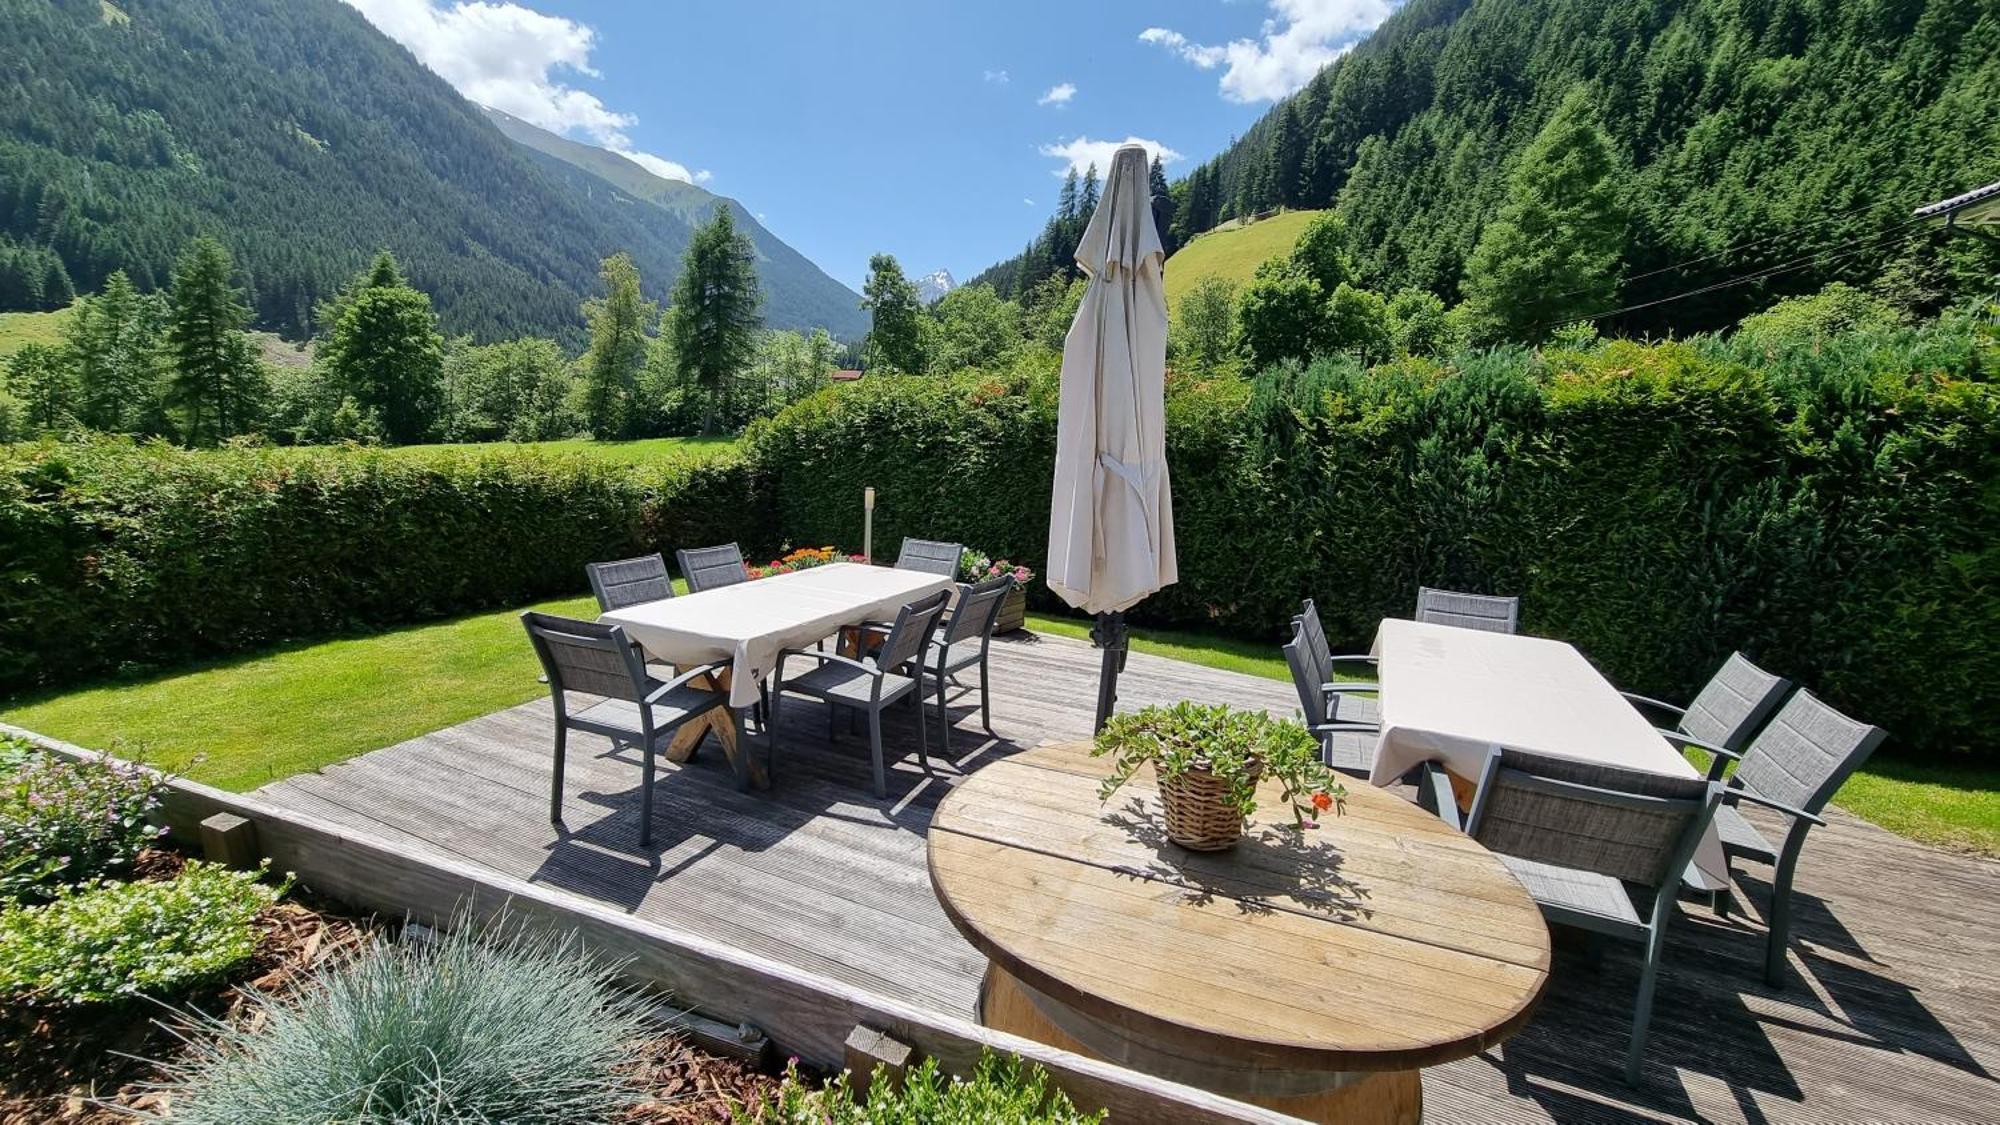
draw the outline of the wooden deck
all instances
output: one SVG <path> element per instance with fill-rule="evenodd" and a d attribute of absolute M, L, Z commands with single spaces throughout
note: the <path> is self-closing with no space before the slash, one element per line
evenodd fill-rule
<path fill-rule="evenodd" d="M 572 736 L 563 830 L 547 823 L 550 729 L 546 699 L 506 710 L 263 788 L 260 795 L 415 850 L 432 850 L 667 923 L 907 1002 L 969 1019 L 984 961 L 951 928 L 933 897 L 924 866 L 924 834 L 939 797 L 965 772 L 1045 740 L 1088 734 L 1097 655 L 1082 643 L 1049 638 L 996 644 L 993 740 L 978 730 L 976 695 L 958 701 L 952 755 L 928 777 L 916 766 L 911 718 L 892 713 L 886 737 L 897 760 L 888 803 L 872 798 L 865 737 L 845 733 L 829 745 L 825 711 L 809 700 L 785 701 L 773 790 L 738 794 L 714 745 L 657 782 L 654 847 L 637 849 L 638 763 L 601 740 Z M 1558 944 L 1553 983 L 1532 1025 L 1501 1048 L 1423 1073 L 1427 1115 L 1432 1122 L 1655 1120 L 1772 1121 L 1995 1121 L 2000 1111 L 2000 865 L 1916 845 L 1835 810 L 1807 848 L 1798 877 L 1792 988 L 1776 994 L 1761 984 L 1760 882 L 1751 884 L 1750 916 L 1722 921 L 1692 902 L 1674 932 L 1656 1009 L 1646 1086 L 1634 1092 L 1617 1080 L 1639 963 L 1629 947 Z M 1293 711 L 1290 689 L 1276 683 L 1135 653 L 1122 683 L 1121 708 L 1188 698 Z"/>

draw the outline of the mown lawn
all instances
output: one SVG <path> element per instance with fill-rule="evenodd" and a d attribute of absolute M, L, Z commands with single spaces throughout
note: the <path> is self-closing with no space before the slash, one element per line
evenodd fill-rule
<path fill-rule="evenodd" d="M 1198 237 L 1171 256 L 1165 266 L 1165 288 L 1170 307 L 1203 276 L 1220 276 L 1242 287 L 1266 259 L 1289 254 L 1305 228 L 1321 212 L 1310 210 L 1290 211 L 1244 226 L 1217 230 Z"/>
<path fill-rule="evenodd" d="M 669 437 L 626 441 L 601 441 L 585 438 L 576 438 L 539 442 L 451 443 L 394 447 L 392 451 L 400 455 L 416 457 L 474 454 L 512 450 L 536 450 L 551 453 L 577 453 L 621 465 L 633 465 L 667 456 L 683 455 L 710 456 L 733 448 L 736 439 L 729 437 Z"/>
<path fill-rule="evenodd" d="M 51 697 L 0 704 L 0 719 L 85 746 L 118 750 L 226 789 L 242 791 L 529 700 L 545 690 L 514 610 L 478 614 L 366 636 L 298 644 L 139 681 L 106 683 Z M 1847 810 L 1901 834 L 1940 846 L 2000 857 L 2000 769 L 1970 764 L 1950 766 L 1882 758 L 1851 779 L 1834 799 Z M 1281 681 L 1290 677 L 1276 646 L 1196 633 L 1134 628 L 1133 650 Z M 1039 632 L 1087 640 L 1087 620 L 1030 613 L 1029 627 Z M 594 616 L 592 599 L 570 597 L 531 607 L 573 616 Z"/>

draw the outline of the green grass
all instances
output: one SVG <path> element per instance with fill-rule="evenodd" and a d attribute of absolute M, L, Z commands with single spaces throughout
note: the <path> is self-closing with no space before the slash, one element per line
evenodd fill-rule
<path fill-rule="evenodd" d="M 1240 286 L 1250 280 L 1257 267 L 1269 258 L 1290 253 L 1304 229 L 1321 212 L 1312 210 L 1286 211 L 1263 221 L 1204 234 L 1179 249 L 1165 264 L 1166 292 L 1170 308 L 1198 280 L 1207 276 L 1221 276 Z"/>
<path fill-rule="evenodd" d="M 281 777 L 313 769 L 531 699 L 546 689 L 536 681 L 540 671 L 514 610 L 478 614 L 378 634 L 295 645 L 136 682 L 109 683 L 0 709 L 4 721 L 87 747 L 109 748 L 226 789 L 245 791 Z M 563 615 L 595 617 L 595 602 L 573 597 L 531 607 Z"/>
<path fill-rule="evenodd" d="M 529 700 L 542 692 L 536 664 L 513 610 L 478 614 L 366 636 L 292 645 L 138 681 L 105 683 L 61 694 L 0 705 L 4 721 L 89 747 L 112 748 L 223 788 L 245 790 Z M 1941 847 L 2000 857 L 2000 768 L 1975 764 L 1942 764 L 1881 758 L 1853 776 L 1834 798 L 1844 809 L 1900 834 Z M 1283 682 L 1290 677 L 1277 646 L 1199 633 L 1133 628 L 1133 650 Z M 1035 612 L 1027 622 L 1036 632 L 1088 640 L 1089 621 Z M 531 607 L 572 616 L 594 616 L 594 602 L 573 597 Z"/>
<path fill-rule="evenodd" d="M 33 343 L 52 345 L 60 343 L 63 326 L 71 316 L 71 308 L 42 312 L 0 312 L 0 360 L 9 356 L 21 346 Z"/>
<path fill-rule="evenodd" d="M 667 456 L 684 455 L 711 456 L 734 447 L 735 439 L 731 437 L 670 437 L 627 441 L 598 441 L 584 437 L 540 442 L 514 442 L 456 443 L 394 447 L 392 451 L 401 455 L 417 457 L 460 454 L 477 454 L 496 451 L 530 449 L 551 453 L 577 453 L 621 465 L 634 465 Z"/>

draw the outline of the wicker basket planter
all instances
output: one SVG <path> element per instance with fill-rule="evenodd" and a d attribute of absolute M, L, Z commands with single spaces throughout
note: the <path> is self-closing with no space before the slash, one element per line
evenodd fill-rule
<path fill-rule="evenodd" d="M 1229 800 L 1227 782 L 1206 769 L 1186 771 L 1158 783 L 1164 806 L 1167 836 L 1174 843 L 1191 851 L 1221 851 L 1232 847 L 1242 836 L 1244 817 Z M 1249 772 L 1253 779 L 1261 774 L 1261 765 L 1253 763 Z"/>

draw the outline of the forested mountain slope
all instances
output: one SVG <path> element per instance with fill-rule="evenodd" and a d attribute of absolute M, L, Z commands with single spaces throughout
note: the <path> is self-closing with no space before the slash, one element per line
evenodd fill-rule
<path fill-rule="evenodd" d="M 1981 281 L 1973 241 L 1909 237 L 1912 207 L 2000 179 L 2000 0 L 1411 0 L 1363 43 L 1254 125 L 1234 145 L 1173 184 L 1173 234 L 1181 242 L 1233 215 L 1276 207 L 1340 207 L 1359 283 L 1384 292 L 1417 285 L 1455 303 L 1471 249 L 1505 198 L 1511 167 L 1572 87 L 1584 86 L 1621 165 L 1618 178 L 1628 219 L 1614 305 L 1639 305 L 1765 270 L 1782 270 L 1765 279 L 1625 314 L 1612 323 L 1628 332 L 1722 326 L 1782 295 L 1813 290 L 1832 280 L 1900 285 L 1942 298 Z"/>
<path fill-rule="evenodd" d="M 623 249 L 633 254 L 650 296 L 665 297 L 691 230 L 682 218 L 628 199 L 620 203 L 598 178 L 522 150 L 444 82 L 339 0 L 0 0 L 0 308 L 56 307 L 122 266 L 144 289 L 164 284 L 174 256 L 190 238 L 207 233 L 225 240 L 240 264 L 260 326 L 298 336 L 309 329 L 312 311 L 384 246 L 396 252 L 414 284 L 432 294 L 446 330 L 489 339 L 533 333 L 580 341 L 579 302 L 596 288 L 599 259 Z M 775 324 L 818 322 L 787 307 L 782 292 L 765 312 Z"/>
<path fill-rule="evenodd" d="M 749 237 L 756 254 L 758 278 L 765 294 L 765 322 L 775 328 L 825 327 L 836 336 L 856 339 L 867 332 L 867 318 L 860 308 L 861 296 L 826 274 L 817 265 L 772 233 L 742 204 L 686 182 L 659 177 L 624 156 L 554 134 L 498 110 L 487 108 L 484 113 L 509 138 L 537 153 L 587 173 L 629 196 L 646 202 L 667 215 L 670 222 L 690 228 L 707 220 L 717 205 L 730 206 L 736 226 Z"/>

